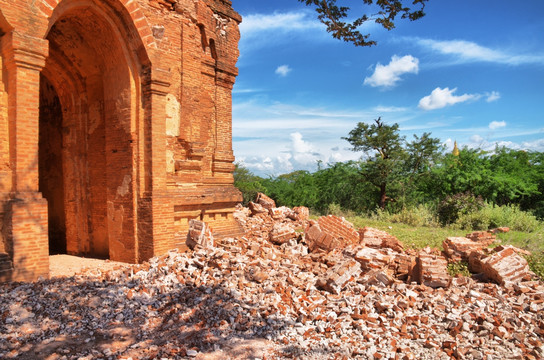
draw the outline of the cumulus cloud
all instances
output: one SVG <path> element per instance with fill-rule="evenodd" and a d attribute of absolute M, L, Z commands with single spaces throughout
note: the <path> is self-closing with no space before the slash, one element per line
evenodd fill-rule
<path fill-rule="evenodd" d="M 374 72 L 370 77 L 366 77 L 363 84 L 375 87 L 390 88 L 396 86 L 399 81 L 401 81 L 401 75 L 409 73 L 417 74 L 419 70 L 419 60 L 411 55 L 400 57 L 396 55 L 393 55 L 389 64 L 385 65 L 378 63 L 376 64 Z"/>
<path fill-rule="evenodd" d="M 457 88 L 450 89 L 447 87 L 443 89 L 438 87 L 433 90 L 431 94 L 422 98 L 419 103 L 419 108 L 426 110 L 431 110 L 443 108 L 447 106 L 453 105 L 459 103 L 465 102 L 471 100 L 476 100 L 480 98 L 480 95 L 476 94 L 465 94 L 457 96 L 453 94 L 457 91 Z"/>
<path fill-rule="evenodd" d="M 292 70 L 288 65 L 280 65 L 282 66 L 278 66 L 275 71 L 276 74 L 282 77 L 286 77 Z"/>
<path fill-rule="evenodd" d="M 499 100 L 501 96 L 500 97 L 500 93 L 496 91 L 492 91 L 491 93 L 487 93 L 486 95 L 487 97 L 486 101 L 489 102 L 493 102 Z"/>
<path fill-rule="evenodd" d="M 506 122 L 504 121 L 492 121 L 489 125 L 489 129 L 493 130 L 505 127 L 506 126 Z"/>
<path fill-rule="evenodd" d="M 455 40 L 441 41 L 429 39 L 424 39 L 418 38 L 415 42 L 421 46 L 445 55 L 452 55 L 456 57 L 459 62 L 490 62 L 511 65 L 534 64 L 544 64 L 544 54 L 528 54 L 512 53 L 502 50 L 489 48 L 470 41 L 460 40 Z"/>

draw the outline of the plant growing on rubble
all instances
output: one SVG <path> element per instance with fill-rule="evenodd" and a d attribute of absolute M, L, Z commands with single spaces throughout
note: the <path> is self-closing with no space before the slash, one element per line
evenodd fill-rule
<path fill-rule="evenodd" d="M 397 16 L 402 19 L 417 20 L 425 16 L 424 10 L 425 4 L 428 0 L 413 0 L 407 1 L 395 0 L 391 1 L 379 0 L 361 0 L 365 6 L 367 11 L 351 21 L 346 20 L 353 17 L 353 13 L 350 7 L 338 5 L 336 0 L 298 0 L 308 6 L 313 6 L 318 15 L 318 19 L 327 27 L 327 31 L 336 39 L 342 40 L 352 43 L 356 46 L 375 46 L 377 41 L 370 39 L 370 34 L 362 34 L 358 29 L 365 23 L 373 22 L 388 30 L 394 29 Z"/>
<path fill-rule="evenodd" d="M 460 261 L 456 262 L 448 263 L 447 270 L 450 276 L 454 277 L 458 275 L 469 277 L 471 276 L 471 274 L 468 268 L 468 262 L 466 261 Z"/>

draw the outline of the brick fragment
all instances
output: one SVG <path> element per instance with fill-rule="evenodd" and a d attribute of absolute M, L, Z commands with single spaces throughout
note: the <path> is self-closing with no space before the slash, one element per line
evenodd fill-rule
<path fill-rule="evenodd" d="M 469 271 L 473 273 L 478 274 L 483 272 L 483 266 L 481 261 L 488 255 L 481 251 L 471 251 L 469 255 L 467 261 L 468 259 L 468 265 Z"/>
<path fill-rule="evenodd" d="M 364 274 L 361 278 L 359 282 L 370 285 L 379 285 L 388 286 L 392 284 L 395 280 L 390 273 L 384 270 L 377 269 L 373 269 Z"/>
<path fill-rule="evenodd" d="M 477 231 L 466 235 L 466 239 L 467 238 L 482 245 L 482 246 L 486 247 L 490 245 L 496 240 L 496 236 L 492 233 L 487 231 Z"/>
<path fill-rule="evenodd" d="M 467 261 L 469 256 L 471 252 L 480 250 L 487 245 L 481 242 L 476 242 L 468 238 L 464 237 L 449 237 L 444 240 L 443 245 L 444 252 L 448 259 L 455 262 L 463 260 Z"/>
<path fill-rule="evenodd" d="M 332 215 L 319 217 L 318 222 L 320 226 L 323 230 L 341 241 L 344 245 L 353 244 L 359 244 L 359 235 L 357 231 L 351 223 L 343 218 Z"/>
<path fill-rule="evenodd" d="M 314 224 L 309 226 L 306 230 L 304 234 L 306 242 L 310 251 L 322 250 L 329 251 L 340 246 L 340 242 L 331 235 L 322 230 L 318 224 Z"/>
<path fill-rule="evenodd" d="M 297 234 L 293 226 L 286 223 L 275 223 L 269 235 L 269 240 L 276 244 L 283 244 L 297 237 Z"/>
<path fill-rule="evenodd" d="M 214 246 L 214 240 L 211 229 L 207 225 L 205 222 L 193 219 L 189 221 L 189 230 L 187 236 L 186 244 L 189 248 L 193 250 L 198 247 L 209 248 Z"/>
<path fill-rule="evenodd" d="M 276 207 L 276 205 L 275 201 L 266 195 L 262 193 L 258 193 L 256 197 L 256 198 L 255 202 L 259 204 L 265 208 L 266 209 L 271 209 Z"/>
<path fill-rule="evenodd" d="M 305 232 L 305 238 L 310 250 L 310 251 L 323 250 L 327 252 L 337 248 L 344 248 L 349 245 L 355 245 L 359 243 L 359 235 L 351 223 L 340 217 L 330 215 L 328 216 L 320 217 L 317 222 L 310 222 Z"/>
<path fill-rule="evenodd" d="M 363 269 L 366 270 L 381 269 L 385 268 L 389 266 L 392 260 L 391 255 L 386 251 L 382 249 L 381 250 L 367 247 L 360 247 L 357 251 L 354 257 L 357 261 L 361 263 Z"/>
<path fill-rule="evenodd" d="M 346 285 L 351 281 L 357 280 L 361 273 L 361 267 L 360 263 L 350 258 L 345 258 L 344 260 L 338 263 L 327 271 L 325 275 L 317 281 L 316 286 L 335 294 L 339 294 Z"/>
<path fill-rule="evenodd" d="M 510 231 L 510 228 L 508 227 L 498 227 L 500 228 L 495 228 L 488 231 L 494 234 L 501 233 L 505 233 Z"/>
<path fill-rule="evenodd" d="M 416 263 L 415 257 L 411 255 L 403 253 L 399 253 L 397 254 L 393 254 L 393 260 L 391 266 L 393 269 L 396 277 L 400 280 L 408 280 L 411 276 Z"/>
<path fill-rule="evenodd" d="M 269 209 L 268 210 L 270 216 L 275 220 L 283 220 L 287 218 L 292 212 L 293 211 L 289 208 L 284 206 L 285 207 L 280 207 L 276 208 L 276 207 Z"/>
<path fill-rule="evenodd" d="M 359 230 L 360 242 L 366 246 L 376 248 L 389 248 L 395 251 L 399 252 L 403 252 L 404 248 L 403 245 L 395 236 L 391 235 L 384 231 L 377 229 L 369 227 L 365 227 Z"/>
<path fill-rule="evenodd" d="M 298 206 L 300 207 L 294 207 L 289 215 L 290 218 L 295 221 L 307 221 L 309 218 L 309 210 L 308 208 L 303 206 Z"/>
<path fill-rule="evenodd" d="M 252 202 L 249 202 L 248 206 L 250 210 L 252 215 L 262 214 L 266 214 L 268 213 L 268 209 L 264 208 L 261 204 Z"/>
<path fill-rule="evenodd" d="M 527 261 L 523 257 L 519 255 L 513 247 L 508 247 L 482 260 L 481 261 L 483 271 L 487 278 L 500 284 L 504 284 L 506 282 L 512 282 L 526 279 L 530 279 L 531 275 Z"/>
<path fill-rule="evenodd" d="M 447 261 L 443 256 L 431 254 L 430 249 L 426 248 L 419 252 L 413 274 L 414 280 L 421 284 L 434 288 L 442 287 L 446 287 L 449 285 L 451 278 L 447 271 Z"/>

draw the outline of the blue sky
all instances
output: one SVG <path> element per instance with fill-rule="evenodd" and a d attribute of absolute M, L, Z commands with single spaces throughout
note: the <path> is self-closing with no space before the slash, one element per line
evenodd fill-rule
<path fill-rule="evenodd" d="M 375 25 L 365 25 L 363 32 L 369 32 L 378 43 L 376 47 L 358 47 L 332 38 L 317 20 L 313 10 L 296 0 L 233 0 L 233 8 L 242 15 L 239 67 L 239 75 L 233 91 L 233 144 L 236 160 L 260 176 L 276 175 L 302 169 L 314 171 L 318 160 L 327 163 L 357 159 L 363 154 L 350 151 L 348 142 L 341 139 L 360 122 L 370 122 L 379 117 L 387 123 L 398 123 L 402 134 L 411 139 L 413 134 L 431 133 L 451 149 L 455 140 L 461 146 L 478 147 L 491 150 L 497 144 L 519 149 L 544 151 L 544 15 L 544 0 L 430 0 L 425 9 L 427 16 L 415 22 L 398 20 L 396 29 L 387 31 Z M 352 8 L 362 7 L 362 0 L 351 0 Z"/>

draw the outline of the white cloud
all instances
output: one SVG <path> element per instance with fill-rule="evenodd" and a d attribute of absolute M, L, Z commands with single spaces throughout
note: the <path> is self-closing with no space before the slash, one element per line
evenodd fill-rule
<path fill-rule="evenodd" d="M 303 41 L 298 37 L 303 37 L 304 41 L 331 41 L 332 38 L 328 34 L 323 24 L 319 22 L 311 11 L 305 10 L 300 11 L 284 12 L 275 12 L 271 14 L 243 14 L 243 20 L 239 27 L 241 35 L 239 46 L 242 58 L 249 52 L 267 47 L 275 46 L 296 41 Z"/>
<path fill-rule="evenodd" d="M 504 121 L 492 121 L 489 125 L 489 129 L 493 130 L 505 127 L 506 126 L 506 122 Z"/>
<path fill-rule="evenodd" d="M 486 94 L 487 98 L 486 101 L 489 102 L 493 102 L 499 100 L 501 96 L 499 92 L 495 91 L 491 91 L 493 92 Z"/>
<path fill-rule="evenodd" d="M 419 108 L 426 110 L 431 110 L 443 108 L 447 106 L 471 100 L 476 100 L 482 97 L 478 94 L 464 94 L 459 96 L 453 95 L 457 90 L 457 88 L 450 89 L 447 87 L 443 89 L 438 87 L 433 90 L 431 94 L 422 98 L 419 103 Z"/>
<path fill-rule="evenodd" d="M 287 77 L 285 76 L 289 75 L 287 74 L 293 70 L 287 65 L 280 65 L 282 66 L 278 66 L 275 71 L 276 74 L 282 77 Z"/>
<path fill-rule="evenodd" d="M 540 152 L 544 151 L 544 138 L 534 140 L 530 141 L 524 141 L 520 143 L 516 142 L 503 140 L 495 141 L 491 141 L 485 139 L 479 135 L 474 135 L 469 138 L 469 140 L 465 145 L 469 147 L 469 148 L 478 149 L 478 148 L 487 151 L 494 151 L 496 147 L 506 147 L 510 149 L 519 150 L 536 151 Z"/>
<path fill-rule="evenodd" d="M 245 36 L 251 36 L 258 33 L 274 31 L 286 32 L 322 28 L 322 24 L 312 17 L 312 14 L 306 11 L 298 11 L 296 12 L 285 12 L 287 13 L 276 12 L 272 14 L 252 14 L 244 15 L 242 23 L 240 25 L 240 31 Z"/>
<path fill-rule="evenodd" d="M 412 73 L 417 74 L 419 70 L 419 60 L 411 55 L 408 55 L 401 57 L 393 55 L 389 64 L 384 66 L 380 63 L 376 64 L 374 72 L 370 77 L 366 77 L 364 81 L 364 85 L 369 85 L 373 87 L 377 87 L 390 88 L 396 86 L 401 79 L 401 75 L 408 73 Z"/>
<path fill-rule="evenodd" d="M 445 55 L 452 55 L 456 56 L 458 61 L 465 62 L 490 62 L 510 65 L 533 64 L 544 64 L 544 54 L 528 54 L 510 53 L 506 51 L 488 48 L 470 41 L 460 40 L 437 41 L 437 40 L 416 38 L 416 43 L 424 47 Z"/>

